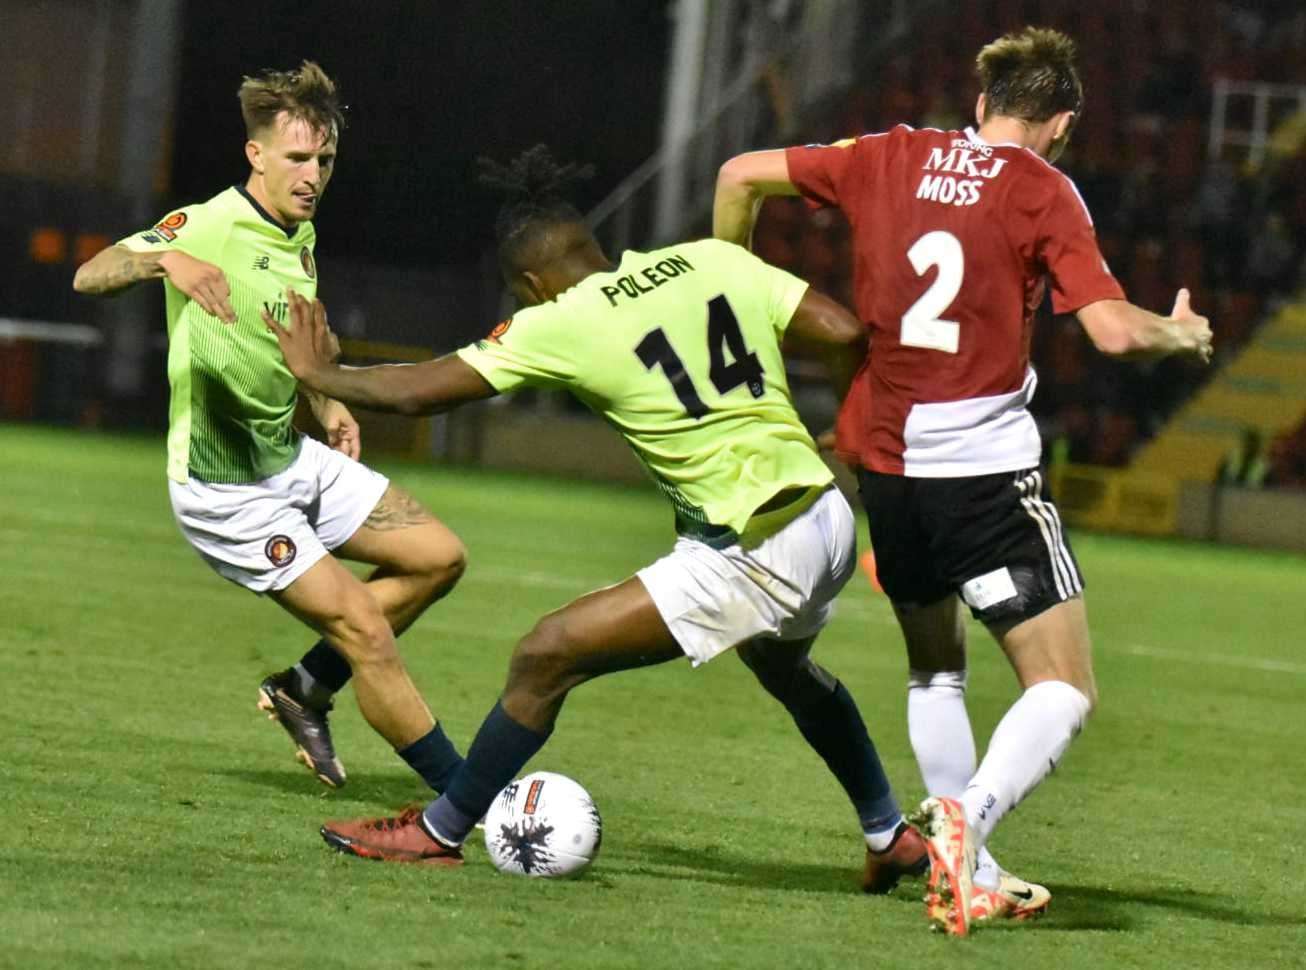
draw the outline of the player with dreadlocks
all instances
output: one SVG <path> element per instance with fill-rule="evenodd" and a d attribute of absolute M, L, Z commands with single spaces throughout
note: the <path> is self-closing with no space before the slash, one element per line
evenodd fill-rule
<path fill-rule="evenodd" d="M 394 818 L 329 823 L 321 829 L 326 842 L 343 851 L 373 859 L 450 865 L 462 862 L 461 844 L 498 794 L 548 740 L 568 691 L 599 675 L 688 657 L 696 667 L 732 649 L 782 705 L 848 793 L 867 844 L 865 891 L 886 893 L 902 875 L 928 868 L 924 841 L 906 825 L 855 702 L 843 684 L 808 655 L 855 563 L 854 517 L 793 407 L 781 353 L 781 341 L 824 355 L 841 396 L 866 351 L 862 327 L 843 307 L 734 244 L 708 239 L 646 252 L 627 251 L 615 266 L 562 191 L 588 170 L 557 164 L 541 146 L 505 166 L 487 165 L 485 181 L 509 195 L 497 225 L 502 276 L 527 309 L 499 324 L 487 338 L 438 360 L 412 365 L 348 368 L 331 363 L 331 337 L 321 304 L 293 297 L 289 329 L 269 317 L 291 371 L 306 385 L 352 405 L 407 414 L 428 414 L 525 386 L 567 389 L 620 431 L 674 508 L 677 540 L 671 553 L 617 585 L 592 592 L 541 619 L 515 647 L 505 687 L 442 798 Z"/>

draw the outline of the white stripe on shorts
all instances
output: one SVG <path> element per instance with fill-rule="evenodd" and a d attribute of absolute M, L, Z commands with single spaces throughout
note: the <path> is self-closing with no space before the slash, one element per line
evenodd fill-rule
<path fill-rule="evenodd" d="M 1042 483 L 1041 476 L 1041 471 L 1035 471 L 1037 485 L 1034 492 L 1035 500 L 1039 505 L 1051 518 L 1057 545 L 1069 579 L 1071 596 L 1080 592 L 1083 588 L 1081 576 L 1065 542 L 1063 526 L 1057 509 L 1053 503 L 1047 502 L 1041 498 Z"/>
<path fill-rule="evenodd" d="M 1041 475 L 1037 470 L 1016 482 L 1021 494 L 1021 505 L 1037 524 L 1047 546 L 1058 594 L 1063 600 L 1068 599 L 1080 590 L 1073 563 L 1063 544 L 1059 518 L 1051 507 L 1041 499 Z"/>

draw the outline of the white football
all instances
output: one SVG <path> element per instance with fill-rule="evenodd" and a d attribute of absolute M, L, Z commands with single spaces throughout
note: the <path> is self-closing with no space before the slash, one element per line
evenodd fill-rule
<path fill-rule="evenodd" d="M 491 804 L 484 821 L 486 847 L 493 863 L 501 872 L 538 877 L 565 876 L 581 870 L 597 856 L 601 844 L 602 828 L 600 815 L 591 797 L 582 786 L 566 776 L 548 772 L 535 772 L 513 782 L 504 788 Z"/>

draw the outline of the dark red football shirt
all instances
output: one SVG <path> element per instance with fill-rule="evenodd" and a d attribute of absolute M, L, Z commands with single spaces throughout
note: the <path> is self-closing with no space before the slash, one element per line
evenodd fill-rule
<path fill-rule="evenodd" d="M 914 477 L 957 477 L 1019 470 L 1038 465 L 1042 446 L 1028 408 L 1036 382 L 1029 360 L 1032 319 L 1049 283 L 1055 312 L 1071 312 L 1099 300 L 1125 297 L 1101 256 L 1089 214 L 1072 181 L 1033 152 L 1012 144 L 987 145 L 971 131 L 916 130 L 904 125 L 885 132 L 823 146 L 791 148 L 786 153 L 791 180 L 813 207 L 833 206 L 843 210 L 852 227 L 855 311 L 871 330 L 872 350 L 839 416 L 839 446 L 871 470 Z"/>

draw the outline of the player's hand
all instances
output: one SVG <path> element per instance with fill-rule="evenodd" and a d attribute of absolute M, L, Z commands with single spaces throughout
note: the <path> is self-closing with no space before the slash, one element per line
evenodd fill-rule
<path fill-rule="evenodd" d="M 238 320 L 230 301 L 230 289 L 224 273 L 218 266 L 198 259 L 178 250 L 171 250 L 160 257 L 159 262 L 173 286 L 199 305 L 203 310 L 229 324 L 233 324 Z"/>
<path fill-rule="evenodd" d="M 1213 354 L 1213 335 L 1208 318 L 1195 313 L 1190 306 L 1190 293 L 1185 287 L 1178 291 L 1170 319 L 1181 326 L 1185 340 L 1184 350 L 1198 357 L 1205 363 L 1209 363 Z"/>
<path fill-rule="evenodd" d="M 329 398 L 323 398 L 321 404 L 315 410 L 315 415 L 327 434 L 330 447 L 357 461 L 361 454 L 361 438 L 359 426 L 356 420 L 345 406 L 339 402 Z"/>
<path fill-rule="evenodd" d="M 268 328 L 277 338 L 287 366 L 297 379 L 311 387 L 315 386 L 313 377 L 332 365 L 339 352 L 339 342 L 328 326 L 325 308 L 321 302 L 316 300 L 311 303 L 293 290 L 287 290 L 290 325 L 285 327 L 264 309 L 261 315 Z"/>
<path fill-rule="evenodd" d="M 823 453 L 831 453 L 835 451 L 836 447 L 836 429 L 832 427 L 816 436 L 815 443 L 819 451 Z"/>

